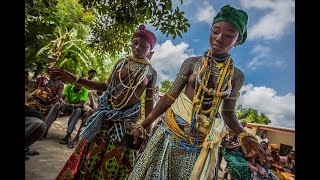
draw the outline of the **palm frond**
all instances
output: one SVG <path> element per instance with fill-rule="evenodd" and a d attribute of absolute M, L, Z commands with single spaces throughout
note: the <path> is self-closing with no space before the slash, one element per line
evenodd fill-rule
<path fill-rule="evenodd" d="M 70 60 L 71 59 L 65 58 L 62 62 L 57 65 L 59 69 L 60 68 L 64 65 L 64 64 Z"/>
<path fill-rule="evenodd" d="M 40 49 L 37 53 L 36 56 L 37 57 L 45 51 L 49 49 L 52 44 L 53 43 L 50 43 Z"/>

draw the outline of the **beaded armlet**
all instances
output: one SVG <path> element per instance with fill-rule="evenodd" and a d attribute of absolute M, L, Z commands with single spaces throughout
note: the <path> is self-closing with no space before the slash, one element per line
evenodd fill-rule
<path fill-rule="evenodd" d="M 243 146 L 243 138 L 246 137 L 250 137 L 256 140 L 258 139 L 253 135 L 251 133 L 245 132 L 241 132 L 243 133 L 240 133 L 237 137 L 238 140 L 240 145 Z"/>
<path fill-rule="evenodd" d="M 134 123 L 133 125 L 132 123 L 132 127 L 138 129 L 141 133 L 142 135 L 140 136 L 144 139 L 148 138 L 147 137 L 147 130 L 144 128 L 139 124 Z"/>

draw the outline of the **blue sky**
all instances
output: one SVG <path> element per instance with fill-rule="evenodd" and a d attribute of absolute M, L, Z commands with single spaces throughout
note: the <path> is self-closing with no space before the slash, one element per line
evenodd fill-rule
<path fill-rule="evenodd" d="M 185 59 L 192 56 L 200 55 L 209 48 L 208 38 L 213 18 L 222 6 L 229 4 L 234 7 L 243 9 L 247 12 L 249 17 L 248 26 L 248 37 L 245 43 L 232 49 L 230 53 L 234 60 L 236 66 L 240 68 L 245 74 L 245 83 L 241 90 L 242 94 L 239 99 L 239 103 L 246 107 L 250 107 L 258 110 L 266 114 L 272 121 L 271 125 L 295 128 L 295 118 L 294 114 L 295 110 L 295 0 L 206 0 L 202 1 L 194 0 L 184 0 L 183 5 L 178 4 L 179 1 L 173 0 L 175 4 L 181 10 L 185 12 L 185 16 L 189 19 L 190 27 L 187 33 L 182 34 L 182 38 L 178 37 L 174 40 L 169 36 L 168 38 L 159 31 L 155 31 L 150 25 L 146 26 L 155 33 L 157 37 L 157 43 L 154 49 L 155 54 L 152 59 L 153 67 L 158 71 L 158 83 L 164 80 L 168 80 L 173 81 L 180 66 Z"/>

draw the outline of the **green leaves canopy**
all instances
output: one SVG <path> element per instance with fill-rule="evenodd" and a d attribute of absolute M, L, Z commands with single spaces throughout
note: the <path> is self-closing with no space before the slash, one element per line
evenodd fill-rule
<path fill-rule="evenodd" d="M 239 120 L 241 121 L 245 121 L 250 123 L 254 123 L 267 125 L 271 123 L 271 120 L 263 113 L 258 113 L 258 111 L 254 109 L 250 108 L 245 108 L 241 105 L 238 105 L 237 108 L 236 114 Z"/>

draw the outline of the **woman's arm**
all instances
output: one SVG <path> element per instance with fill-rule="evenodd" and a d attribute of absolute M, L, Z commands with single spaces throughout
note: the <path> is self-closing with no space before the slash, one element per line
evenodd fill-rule
<path fill-rule="evenodd" d="M 240 90 L 244 82 L 244 75 L 239 69 L 235 68 L 235 76 L 232 81 L 232 91 L 229 97 L 228 98 L 223 100 L 222 107 L 222 112 L 221 114 L 226 124 L 235 134 L 237 136 L 241 133 L 246 131 L 239 122 L 238 118 L 236 116 L 235 109 L 238 96 L 239 98 Z M 242 144 L 248 151 L 253 150 L 259 155 L 261 164 L 265 164 L 266 162 L 266 166 L 269 167 L 268 161 L 266 158 L 266 154 L 258 142 L 254 139 L 250 137 L 247 136 L 243 138 L 241 146 Z"/>
<path fill-rule="evenodd" d="M 182 76 L 177 76 L 172 86 L 169 90 L 167 94 L 160 98 L 159 102 L 157 103 L 155 107 L 141 124 L 142 127 L 146 128 L 152 124 L 154 120 L 155 120 L 167 110 L 173 103 L 175 98 L 177 98 L 183 89 L 186 85 L 188 81 L 188 78 L 191 74 L 193 70 L 194 60 L 190 58 L 184 61 L 180 68 L 180 69 L 179 73 L 185 77 L 185 78 L 180 77 Z"/>
<path fill-rule="evenodd" d="M 147 117 L 150 113 L 152 110 L 154 106 L 153 97 L 156 83 L 157 79 L 157 73 L 153 68 L 152 70 L 152 78 L 150 82 L 148 84 L 146 89 L 145 106 L 145 117 Z"/>
<path fill-rule="evenodd" d="M 245 130 L 241 125 L 239 122 L 238 118 L 236 116 L 235 110 L 237 99 L 239 95 L 239 92 L 243 84 L 244 80 L 244 75 L 240 70 L 235 68 L 235 76 L 236 76 L 232 81 L 232 91 L 229 97 L 229 98 L 223 100 L 222 107 L 222 112 L 221 114 L 227 126 L 234 132 L 236 136 L 241 133 L 244 132 L 245 132 Z"/>

